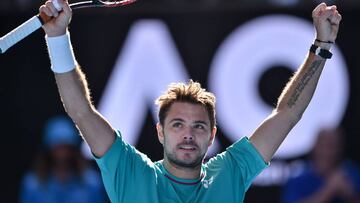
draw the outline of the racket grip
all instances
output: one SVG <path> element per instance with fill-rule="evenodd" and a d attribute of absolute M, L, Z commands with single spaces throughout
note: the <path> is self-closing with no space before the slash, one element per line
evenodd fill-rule
<path fill-rule="evenodd" d="M 4 53 L 7 49 L 11 47 L 15 44 L 23 39 L 38 29 L 42 26 L 42 22 L 38 16 L 34 16 L 4 36 L 0 38 L 0 54 Z"/>
<path fill-rule="evenodd" d="M 50 1 L 54 4 L 52 5 L 58 10 L 56 11 L 61 11 L 62 10 L 62 6 L 59 4 L 58 0 L 52 0 Z"/>

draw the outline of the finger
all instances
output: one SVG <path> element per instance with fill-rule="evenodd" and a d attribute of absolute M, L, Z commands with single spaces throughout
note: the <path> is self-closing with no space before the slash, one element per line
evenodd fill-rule
<path fill-rule="evenodd" d="M 339 22 L 342 20 L 342 15 L 340 14 L 338 14 L 337 19 Z"/>
<path fill-rule="evenodd" d="M 342 18 L 342 17 L 339 13 L 338 15 L 334 16 L 331 22 L 332 24 L 339 25 Z"/>
<path fill-rule="evenodd" d="M 57 2 L 58 3 L 62 6 L 65 4 L 69 4 L 68 1 L 69 0 L 56 0 Z M 54 1 L 55 1 L 55 0 L 54 0 Z"/>
<path fill-rule="evenodd" d="M 313 13 L 313 17 L 317 17 L 321 15 L 323 11 L 324 12 L 326 10 L 327 6 L 325 3 L 322 3 L 320 4 L 314 9 L 312 15 Z"/>
<path fill-rule="evenodd" d="M 63 8 L 63 12 L 67 15 L 70 15 L 72 11 L 71 10 L 71 9 L 67 0 L 63 1 L 65 0 L 59 0 L 59 1 Z"/>
<path fill-rule="evenodd" d="M 325 10 L 320 13 L 321 14 L 316 17 L 321 20 L 326 20 L 330 19 L 333 14 L 334 16 L 334 12 L 337 10 L 332 10 L 332 8 L 330 7 L 326 7 Z"/>
<path fill-rule="evenodd" d="M 338 21 L 341 21 L 342 17 L 340 13 L 336 10 L 336 11 L 334 15 Z"/>
<path fill-rule="evenodd" d="M 314 10 L 323 10 L 327 7 L 326 3 L 323 2 L 317 6 Z"/>
<path fill-rule="evenodd" d="M 328 19 L 329 19 L 330 23 L 334 23 L 334 21 L 335 21 L 337 17 L 336 18 L 336 13 L 335 12 L 331 15 L 330 15 Z"/>
<path fill-rule="evenodd" d="M 56 9 L 51 1 L 47 1 L 45 4 L 47 8 L 51 11 L 54 17 L 57 17 L 58 15 L 58 10 Z"/>
<path fill-rule="evenodd" d="M 335 17 L 340 14 L 339 13 L 337 10 L 333 10 L 332 16 Z"/>
<path fill-rule="evenodd" d="M 68 3 L 68 0 L 56 0 L 59 5 L 66 16 L 67 15 L 71 13 L 71 9 Z"/>
<path fill-rule="evenodd" d="M 329 19 L 332 25 L 333 24 L 338 25 L 340 23 L 342 16 L 338 13 L 337 9 L 329 18 Z"/>
<path fill-rule="evenodd" d="M 45 13 L 44 14 L 50 17 L 52 17 L 52 13 L 49 9 L 49 8 L 44 5 L 43 5 L 39 8 L 39 12 L 41 13 Z"/>

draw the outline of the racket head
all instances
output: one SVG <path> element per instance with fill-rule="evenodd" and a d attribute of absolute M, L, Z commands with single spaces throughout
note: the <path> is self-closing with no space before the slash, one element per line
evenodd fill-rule
<path fill-rule="evenodd" d="M 83 1 L 69 4 L 71 5 L 69 6 L 73 9 L 89 8 L 96 7 L 118 7 L 128 5 L 133 3 L 137 1 L 135 0 L 90 0 L 88 1 Z"/>

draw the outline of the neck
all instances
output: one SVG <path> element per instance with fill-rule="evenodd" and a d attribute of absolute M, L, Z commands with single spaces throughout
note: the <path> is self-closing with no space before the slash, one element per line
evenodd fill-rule
<path fill-rule="evenodd" d="M 179 166 L 171 162 L 166 158 L 164 158 L 163 162 L 164 166 L 168 172 L 175 176 L 179 178 L 186 179 L 196 179 L 200 178 L 201 172 L 201 164 L 195 167 L 185 167 Z"/>

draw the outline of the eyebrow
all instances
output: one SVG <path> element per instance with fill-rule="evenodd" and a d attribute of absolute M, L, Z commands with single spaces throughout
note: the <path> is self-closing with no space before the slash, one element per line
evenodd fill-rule
<path fill-rule="evenodd" d="M 196 121 L 193 123 L 199 124 L 203 124 L 207 126 L 208 126 L 208 123 L 204 122 L 206 121 L 199 120 L 197 121 Z"/>
<path fill-rule="evenodd" d="M 170 119 L 169 123 L 176 121 L 185 122 L 185 120 L 180 118 L 175 118 L 171 120 Z"/>
<path fill-rule="evenodd" d="M 169 123 L 171 123 L 177 121 L 181 122 L 185 122 L 185 120 L 180 118 L 175 118 L 169 121 Z M 208 123 L 204 121 L 200 120 L 197 120 L 193 123 L 199 124 L 203 124 L 207 126 L 208 126 Z"/>

